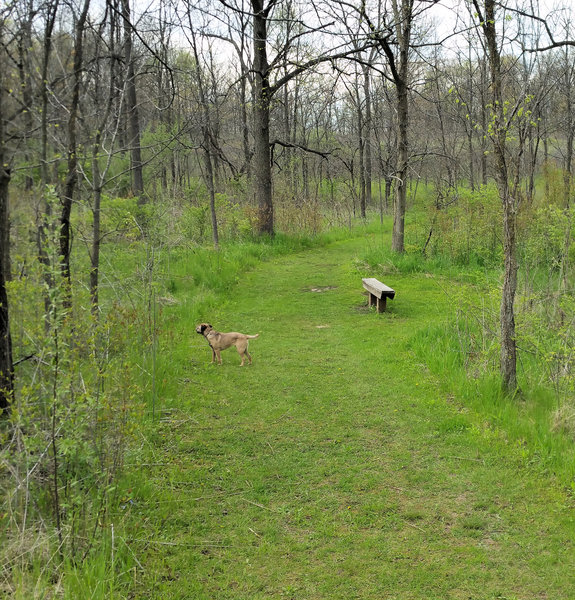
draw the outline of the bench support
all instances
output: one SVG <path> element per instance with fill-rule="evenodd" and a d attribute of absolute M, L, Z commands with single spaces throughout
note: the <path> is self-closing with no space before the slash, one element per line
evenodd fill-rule
<path fill-rule="evenodd" d="M 376 306 L 377 312 L 381 313 L 386 311 L 386 297 L 379 298 L 373 294 L 369 293 L 369 307 Z"/>

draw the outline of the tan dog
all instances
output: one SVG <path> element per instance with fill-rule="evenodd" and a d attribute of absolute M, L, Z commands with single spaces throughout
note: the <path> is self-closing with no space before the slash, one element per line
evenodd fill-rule
<path fill-rule="evenodd" d="M 260 334 L 252 335 L 248 335 L 236 332 L 223 333 L 215 331 L 211 324 L 203 323 L 196 326 L 196 332 L 204 336 L 208 342 L 212 350 L 212 364 L 217 359 L 220 365 L 222 364 L 220 352 L 234 345 L 242 358 L 240 366 L 244 366 L 244 361 L 247 356 L 250 364 L 252 363 L 252 358 L 248 351 L 248 340 L 258 338 Z"/>

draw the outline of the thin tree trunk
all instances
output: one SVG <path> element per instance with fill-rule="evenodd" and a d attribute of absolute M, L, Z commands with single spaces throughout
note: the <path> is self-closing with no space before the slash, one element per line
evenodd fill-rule
<path fill-rule="evenodd" d="M 59 4 L 59 0 L 55 0 L 54 2 L 48 5 L 44 35 L 41 74 L 40 94 L 41 98 L 41 170 L 42 186 L 47 185 L 49 181 L 48 168 L 48 74 L 50 57 L 52 49 L 52 36 Z"/>
<path fill-rule="evenodd" d="M 469 163 L 470 183 L 471 191 L 475 191 L 474 163 L 473 144 L 473 130 L 469 130 L 467 135 L 468 139 L 468 159 Z"/>
<path fill-rule="evenodd" d="M 482 185 L 486 187 L 488 183 L 487 152 L 486 138 L 487 126 L 487 104 L 486 93 L 487 87 L 486 60 L 482 59 L 481 62 L 481 86 L 480 90 L 481 102 L 481 133 L 480 137 L 481 157 L 481 163 Z"/>
<path fill-rule="evenodd" d="M 573 69 L 569 54 L 569 47 L 565 48 L 565 84 L 566 124 L 567 140 L 565 162 L 564 179 L 565 197 L 566 201 L 564 210 L 567 222 L 564 240 L 564 245 L 561 269 L 561 286 L 563 290 L 568 290 L 569 260 L 569 255 L 571 243 L 572 220 L 571 203 L 571 198 L 573 183 L 572 168 L 575 132 L 573 130 L 573 119 L 572 82 Z"/>
<path fill-rule="evenodd" d="M 0 254 L 2 258 L 0 262 L 0 410 L 2 415 L 8 414 L 13 397 L 14 385 L 14 378 L 9 313 L 9 306 L 6 285 L 7 276 L 6 267 L 10 262 L 5 258 L 9 256 L 10 239 L 9 230 L 9 217 L 8 200 L 10 176 L 10 170 L 5 166 L 4 137 L 4 128 L 3 119 L 0 117 Z M 2 95 L 2 81 L 0 81 L 0 100 Z"/>
<path fill-rule="evenodd" d="M 241 119 L 242 123 L 242 143 L 244 158 L 244 168 L 248 178 L 248 182 L 251 178 L 251 152 L 249 142 L 249 128 L 247 106 L 247 95 L 246 90 L 248 81 L 247 78 L 247 71 L 243 71 L 243 75 L 240 84 Z"/>
<path fill-rule="evenodd" d="M 74 192 L 78 181 L 77 164 L 77 133 L 76 129 L 80 96 L 81 76 L 83 65 L 83 48 L 84 28 L 91 0 L 85 0 L 83 7 L 76 24 L 75 33 L 72 99 L 70 105 L 68 123 L 68 141 L 67 160 L 68 164 L 67 173 L 62 200 L 62 206 L 60 230 L 60 255 L 63 275 L 68 285 L 66 304 L 70 304 L 71 282 L 70 262 L 71 242 L 70 221 Z"/>
<path fill-rule="evenodd" d="M 206 172 L 205 179 L 208 191 L 210 202 L 210 211 L 212 227 L 212 237 L 215 249 L 219 248 L 219 237 L 217 217 L 215 201 L 215 194 L 214 171 L 211 152 L 210 153 L 211 141 L 207 127 L 204 131 L 204 136 L 203 149 L 205 170 Z"/>
<path fill-rule="evenodd" d="M 94 162 L 95 166 L 94 181 L 92 215 L 93 213 L 92 242 L 90 256 L 90 287 L 91 311 L 94 318 L 97 319 L 99 314 L 99 264 L 101 236 L 101 189 L 99 169 L 96 158 Z"/>
<path fill-rule="evenodd" d="M 55 0 L 48 4 L 44 32 L 41 72 L 40 95 L 41 112 L 40 123 L 40 165 L 42 194 L 46 193 L 46 187 L 50 181 L 48 169 L 48 75 L 50 58 L 52 50 L 52 36 L 60 0 Z M 50 263 L 45 249 L 46 223 L 52 213 L 51 203 L 45 201 L 43 206 L 44 214 L 39 216 L 36 237 L 39 262 L 45 267 Z M 54 284 L 48 269 L 44 269 L 44 281 L 46 290 L 53 289 Z M 50 301 L 46 291 L 44 297 L 45 314 L 50 315 Z M 49 328 L 48 319 L 44 327 Z"/>
<path fill-rule="evenodd" d="M 470 122 L 465 124 L 468 138 L 468 157 L 469 167 L 470 187 L 473 192 L 475 189 L 475 171 L 474 164 L 473 141 L 473 135 L 474 129 Z M 474 97 L 473 70 L 472 69 L 473 62 L 472 55 L 472 47 L 471 38 L 469 38 L 468 53 L 468 72 L 469 76 L 468 80 L 469 96 L 469 107 L 468 105 L 469 114 L 473 114 L 475 102 Z"/>
<path fill-rule="evenodd" d="M 122 0 L 122 15 L 124 26 L 124 52 L 126 64 L 126 106 L 128 121 L 128 141 L 130 149 L 132 177 L 132 192 L 138 199 L 138 204 L 142 206 L 145 202 L 144 194 L 143 167 L 141 153 L 139 112 L 137 100 L 133 49 L 132 38 L 132 32 L 133 26 L 131 22 L 131 16 L 129 0 Z"/>
<path fill-rule="evenodd" d="M 33 130 L 33 102 L 34 102 L 31 77 L 31 69 L 30 52 L 33 47 L 32 36 L 32 22 L 35 15 L 35 11 L 30 3 L 28 6 L 28 11 L 21 27 L 21 34 L 18 40 L 18 70 L 24 110 L 22 116 L 24 124 L 23 139 L 23 154 L 25 163 L 28 164 L 30 160 L 28 136 Z M 33 186 L 33 179 L 30 174 L 25 174 L 25 190 L 30 191 Z"/>
<path fill-rule="evenodd" d="M 190 26 L 195 63 L 196 81 L 199 95 L 199 99 L 203 114 L 203 121 L 201 127 L 203 133 L 202 150 L 204 158 L 204 181 L 209 194 L 210 204 L 210 210 L 212 226 L 212 235 L 215 248 L 219 247 L 219 238 L 217 218 L 215 202 L 215 190 L 216 186 L 213 154 L 214 144 L 212 136 L 216 135 L 213 128 L 211 111 L 206 97 L 200 64 L 200 58 L 196 42 L 196 36 L 193 25 L 190 18 Z"/>
<path fill-rule="evenodd" d="M 500 356 L 500 369 L 504 391 L 513 394 L 517 389 L 517 359 L 514 304 L 517 287 L 516 201 L 509 187 L 509 176 L 506 159 L 506 129 L 504 111 L 501 63 L 496 28 L 496 0 L 484 0 L 485 18 L 480 18 L 487 47 L 491 77 L 494 116 L 492 140 L 496 165 L 496 176 L 499 193 L 503 208 L 504 277 L 500 310 L 501 349 Z M 479 16 L 482 11 L 478 0 L 473 0 Z"/>
<path fill-rule="evenodd" d="M 365 197 L 365 203 L 366 207 L 371 206 L 372 202 L 372 146 L 371 142 L 372 120 L 371 82 L 370 72 L 368 66 L 364 66 L 364 85 L 365 107 L 365 116 L 363 125 L 364 129 L 363 134 L 364 145 Z"/>
<path fill-rule="evenodd" d="M 366 219 L 366 191 L 365 168 L 365 161 L 364 150 L 365 146 L 364 131 L 364 120 L 362 112 L 361 100 L 359 92 L 359 86 L 356 78 L 357 129 L 358 131 L 358 150 L 359 192 L 360 214 L 361 218 Z"/>

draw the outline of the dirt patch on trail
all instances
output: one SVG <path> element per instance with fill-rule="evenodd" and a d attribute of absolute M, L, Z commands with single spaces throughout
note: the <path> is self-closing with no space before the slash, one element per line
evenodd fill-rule
<path fill-rule="evenodd" d="M 309 292 L 320 293 L 337 289 L 337 286 L 314 286 L 309 288 L 305 288 L 303 291 Z"/>

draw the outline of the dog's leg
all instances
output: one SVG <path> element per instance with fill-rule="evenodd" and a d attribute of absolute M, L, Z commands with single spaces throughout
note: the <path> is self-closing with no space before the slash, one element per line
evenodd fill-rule
<path fill-rule="evenodd" d="M 244 366 L 246 356 L 248 358 L 249 362 L 249 364 L 252 364 L 252 358 L 247 349 L 247 348 L 241 352 L 239 351 L 242 360 L 240 366 Z"/>
<path fill-rule="evenodd" d="M 211 363 L 213 364 L 216 360 L 216 353 L 214 349 L 210 343 L 210 347 L 212 351 L 212 358 Z"/>
<path fill-rule="evenodd" d="M 222 364 L 221 352 L 219 350 L 215 350 L 215 353 L 218 361 L 221 366 Z"/>
<path fill-rule="evenodd" d="M 240 355 L 242 360 L 240 366 L 244 366 L 246 356 L 248 358 L 249 362 L 249 364 L 252 364 L 252 358 L 248 350 L 247 344 L 244 346 L 238 347 L 238 352 Z"/>
<path fill-rule="evenodd" d="M 251 363 L 251 357 L 250 357 L 248 352 L 247 351 L 247 340 L 241 339 L 237 341 L 236 346 L 237 351 L 241 358 L 241 362 L 240 366 L 244 366 L 246 356 L 250 358 L 250 363 Z"/>

